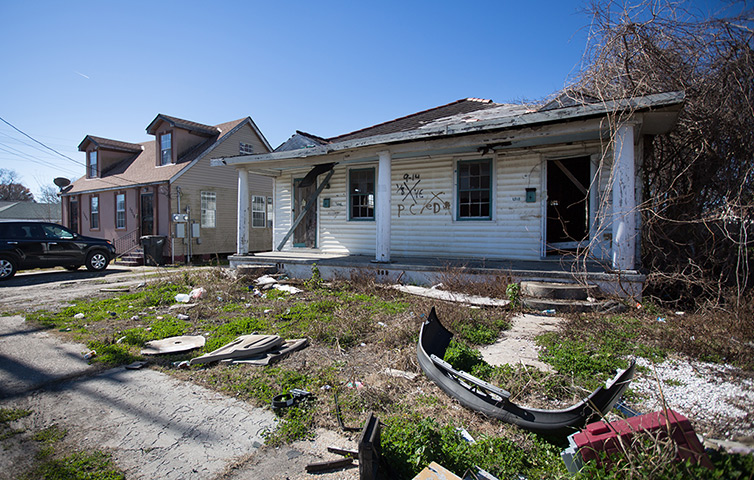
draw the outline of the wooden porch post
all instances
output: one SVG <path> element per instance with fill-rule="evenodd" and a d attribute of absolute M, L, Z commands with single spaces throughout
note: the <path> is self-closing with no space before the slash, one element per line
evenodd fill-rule
<path fill-rule="evenodd" d="M 376 256 L 375 261 L 381 263 L 390 263 L 391 213 L 391 155 L 389 151 L 380 151 L 379 156 L 378 173 L 376 185 L 375 206 L 376 236 Z"/>
<path fill-rule="evenodd" d="M 622 271 L 635 270 L 636 234 L 635 161 L 634 124 L 624 124 L 619 127 L 615 135 L 614 154 L 614 170 L 612 190 L 612 265 L 615 270 Z"/>
<path fill-rule="evenodd" d="M 243 255 L 248 254 L 249 250 L 249 186 L 248 171 L 244 168 L 237 168 L 238 176 L 237 205 L 237 255 Z"/>

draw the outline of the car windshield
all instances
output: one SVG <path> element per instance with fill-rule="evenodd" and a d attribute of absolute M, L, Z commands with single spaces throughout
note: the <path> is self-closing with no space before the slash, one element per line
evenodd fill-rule
<path fill-rule="evenodd" d="M 46 238 L 64 239 L 74 239 L 74 234 L 66 229 L 57 225 L 45 225 L 44 227 L 45 233 Z"/>

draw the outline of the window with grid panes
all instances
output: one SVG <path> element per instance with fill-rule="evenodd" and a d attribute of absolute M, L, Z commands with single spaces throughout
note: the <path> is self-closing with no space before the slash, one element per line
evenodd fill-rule
<path fill-rule="evenodd" d="M 258 228 L 262 228 L 266 227 L 266 199 L 264 196 L 260 196 L 254 195 L 252 198 L 252 227 Z"/>
<path fill-rule="evenodd" d="M 374 199 L 375 168 L 369 168 L 367 169 L 353 169 L 349 171 L 349 218 L 353 220 L 374 220 Z"/>
<path fill-rule="evenodd" d="M 216 192 L 209 192 L 201 191 L 201 228 L 215 228 L 216 224 Z"/>
<path fill-rule="evenodd" d="M 116 229 L 126 229 L 126 215 L 125 194 L 116 194 L 116 212 L 115 225 Z"/>
<path fill-rule="evenodd" d="M 487 220 L 491 219 L 491 200 L 492 196 L 491 183 L 491 160 L 485 158 L 484 160 L 462 161 L 458 162 L 458 212 L 457 214 L 459 219 L 472 219 Z"/>

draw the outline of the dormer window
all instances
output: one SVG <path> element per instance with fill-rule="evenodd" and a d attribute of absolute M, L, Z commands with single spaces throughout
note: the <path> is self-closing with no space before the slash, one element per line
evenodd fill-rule
<path fill-rule="evenodd" d="M 89 177 L 94 178 L 98 177 L 98 166 L 97 151 L 91 151 L 88 153 L 89 161 Z"/>
<path fill-rule="evenodd" d="M 167 165 L 172 163 L 172 133 L 165 133 L 160 136 L 160 152 L 161 165 Z"/>

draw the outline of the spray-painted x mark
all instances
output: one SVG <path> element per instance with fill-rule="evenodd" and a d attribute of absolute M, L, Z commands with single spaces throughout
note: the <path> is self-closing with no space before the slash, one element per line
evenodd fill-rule
<path fill-rule="evenodd" d="M 405 194 L 403 198 L 402 201 L 405 201 L 410 195 L 416 205 L 418 203 L 417 198 L 415 194 L 419 194 L 416 188 L 421 180 L 417 180 L 413 186 L 409 187 L 408 183 L 404 181 L 402 186 L 399 187 L 400 192 Z"/>

